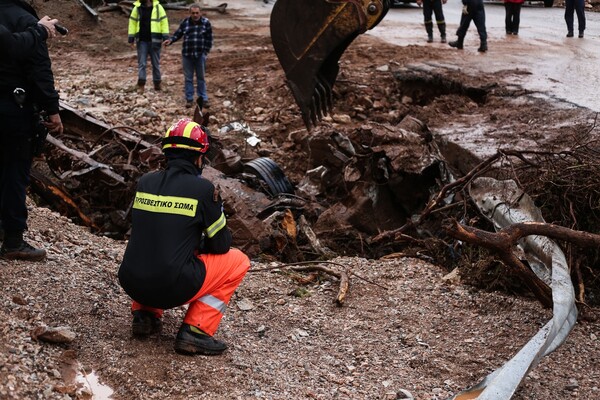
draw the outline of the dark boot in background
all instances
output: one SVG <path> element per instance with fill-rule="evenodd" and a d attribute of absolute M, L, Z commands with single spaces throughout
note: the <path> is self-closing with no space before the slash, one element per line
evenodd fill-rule
<path fill-rule="evenodd" d="M 481 41 L 480 43 L 480 47 L 478 48 L 478 52 L 486 52 L 488 49 L 487 45 L 487 41 Z"/>
<path fill-rule="evenodd" d="M 141 80 L 138 80 L 137 85 L 137 90 L 138 94 L 142 94 L 144 93 L 145 81 Z"/>
<path fill-rule="evenodd" d="M 425 22 L 425 26 L 428 37 L 427 41 L 428 43 L 432 43 L 433 41 L 433 22 L 431 21 L 427 21 L 429 22 Z"/>
<path fill-rule="evenodd" d="M 0 257 L 4 259 L 17 260 L 38 261 L 43 261 L 46 257 L 46 251 L 43 249 L 39 249 L 32 246 L 23 239 L 23 231 L 17 232 L 5 232 L 5 238 L 1 248 L 0 249 Z"/>
<path fill-rule="evenodd" d="M 463 49 L 463 45 L 464 37 L 459 37 L 456 41 L 452 41 L 448 43 L 450 47 L 452 47 L 458 49 Z"/>
<path fill-rule="evenodd" d="M 438 23 L 438 29 L 440 33 L 441 38 L 440 41 L 442 43 L 446 43 L 447 39 L 446 38 L 446 26 L 445 22 L 441 22 L 443 23 Z"/>
<path fill-rule="evenodd" d="M 154 84 L 154 89 L 157 91 L 161 91 L 161 81 L 155 81 Z"/>

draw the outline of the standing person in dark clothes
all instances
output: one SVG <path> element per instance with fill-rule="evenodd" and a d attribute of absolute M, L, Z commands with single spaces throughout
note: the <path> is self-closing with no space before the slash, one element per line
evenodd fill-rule
<path fill-rule="evenodd" d="M 504 0 L 505 12 L 506 10 L 505 19 L 505 27 L 507 35 L 518 35 L 519 28 L 520 22 L 520 14 L 522 5 L 524 2 L 524 0 Z"/>
<path fill-rule="evenodd" d="M 128 34 L 128 40 L 130 44 L 135 44 L 137 49 L 138 61 L 138 80 L 137 85 L 138 93 L 143 93 L 147 77 L 146 68 L 148 56 L 150 56 L 152 68 L 152 77 L 155 91 L 161 90 L 161 80 L 160 57 L 162 42 L 168 38 L 169 34 L 169 25 L 167 15 L 159 0 L 136 0 L 133 4 L 133 8 L 129 17 Z"/>
<path fill-rule="evenodd" d="M 26 189 L 30 181 L 30 169 L 35 154 L 45 139 L 45 128 L 52 133 L 62 133 L 63 127 L 59 113 L 59 97 L 54 85 L 54 78 L 47 46 L 44 40 L 37 40 L 31 54 L 24 57 L 1 57 L 0 62 L 0 218 L 4 234 L 4 238 L 0 252 L 0 257 L 7 259 L 20 259 L 38 261 L 45 259 L 46 251 L 32 246 L 24 240 L 23 235 L 27 228 Z M 37 29 L 39 19 L 31 6 L 19 0 L 0 0 L 0 24 L 11 33 L 25 32 L 29 29 Z M 44 111 L 48 118 L 41 127 L 36 110 Z"/>
<path fill-rule="evenodd" d="M 457 30 L 457 40 L 449 43 L 450 46 L 459 49 L 463 49 L 464 39 L 471 22 L 473 21 L 477 29 L 480 39 L 480 45 L 478 49 L 479 52 L 485 52 L 488 50 L 487 41 L 487 34 L 485 24 L 485 13 L 483 0 L 462 0 L 463 6 L 463 10 L 459 27 Z"/>
<path fill-rule="evenodd" d="M 441 38 L 440 43 L 446 43 L 446 26 L 442 4 L 446 4 L 447 0 L 417 0 L 417 4 L 423 7 L 424 23 L 428 36 L 427 43 L 433 43 L 433 27 L 432 14 L 435 14 L 436 22 Z"/>
<path fill-rule="evenodd" d="M 161 328 L 161 318 L 163 310 L 189 304 L 186 314 L 175 341 L 175 351 L 186 354 L 218 355 L 227 349 L 227 344 L 213 338 L 232 295 L 241 282 L 250 266 L 249 258 L 238 249 L 231 248 L 232 237 L 229 231 L 218 191 L 213 184 L 201 176 L 205 154 L 209 147 L 209 139 L 205 128 L 188 119 L 182 119 L 168 129 L 163 141 L 163 151 L 167 159 L 167 169 L 146 174 L 139 179 L 132 210 L 132 232 L 118 274 L 120 284 L 132 299 L 132 333 L 140 338 L 158 332 Z"/>
<path fill-rule="evenodd" d="M 567 37 L 574 37 L 574 13 L 577 14 L 579 38 L 584 38 L 584 31 L 586 27 L 585 8 L 585 0 L 565 0 L 565 12 L 564 17 L 568 30 Z"/>
<path fill-rule="evenodd" d="M 206 61 L 213 44 L 213 33 L 210 21 L 202 15 L 201 6 L 193 3 L 190 7 L 190 16 L 182 21 L 179 27 L 172 37 L 164 42 L 164 46 L 169 46 L 178 40 L 183 36 L 182 57 L 182 61 L 184 76 L 184 93 L 186 101 L 186 107 L 193 107 L 194 87 L 194 73 L 197 81 L 196 90 L 197 97 L 200 101 L 196 101 L 205 108 L 209 107 L 207 90 L 205 78 L 206 65 Z"/>

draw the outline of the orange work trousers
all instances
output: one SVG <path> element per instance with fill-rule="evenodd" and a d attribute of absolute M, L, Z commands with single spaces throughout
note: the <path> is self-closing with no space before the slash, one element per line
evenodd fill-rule
<path fill-rule="evenodd" d="M 201 254 L 197 256 L 204 264 L 206 268 L 206 274 L 204 282 L 198 293 L 189 301 L 184 304 L 189 304 L 188 309 L 183 322 L 196 327 L 209 335 L 213 336 L 219 325 L 231 297 L 243 279 L 250 266 L 249 258 L 240 250 L 232 248 L 226 254 Z M 160 318 L 164 310 L 145 306 L 133 300 L 132 311 L 141 310 L 151 311 Z"/>

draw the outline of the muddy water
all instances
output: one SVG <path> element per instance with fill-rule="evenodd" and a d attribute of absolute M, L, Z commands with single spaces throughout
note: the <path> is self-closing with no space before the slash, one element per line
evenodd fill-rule
<path fill-rule="evenodd" d="M 475 27 L 471 25 L 465 40 L 465 49 L 461 51 L 450 49 L 448 45 L 439 43 L 438 31 L 435 32 L 436 43 L 426 44 L 422 10 L 415 6 L 391 10 L 381 24 L 369 33 L 401 46 L 416 45 L 440 47 L 440 59 L 431 61 L 442 62 L 463 68 L 466 74 L 493 74 L 502 71 L 520 69 L 518 74 L 502 74 L 500 79 L 509 84 L 520 85 L 526 89 L 543 93 L 549 97 L 557 99 L 596 111 L 600 111 L 600 97 L 595 95 L 594 88 L 600 87 L 600 74 L 598 70 L 600 63 L 600 14 L 590 12 L 586 12 L 587 26 L 584 39 L 566 37 L 566 28 L 563 8 L 524 7 L 521 14 L 521 24 L 518 36 L 506 36 L 504 25 L 505 12 L 503 5 L 485 4 L 489 51 L 485 54 L 481 54 L 476 51 L 479 41 Z M 445 17 L 448 27 L 447 31 L 449 40 L 453 40 L 460 20 L 461 4 L 459 0 L 449 0 L 444 7 Z"/>

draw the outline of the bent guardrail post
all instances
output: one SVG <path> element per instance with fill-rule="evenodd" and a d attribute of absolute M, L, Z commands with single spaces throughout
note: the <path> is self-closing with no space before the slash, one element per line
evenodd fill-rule
<path fill-rule="evenodd" d="M 510 399 L 525 376 L 538 364 L 542 357 L 549 354 L 562 344 L 573 327 L 577 318 L 577 309 L 575 305 L 575 295 L 566 259 L 562 251 L 555 242 L 544 236 L 532 235 L 522 239 L 520 244 L 528 260 L 535 265 L 534 271 L 538 277 L 550 285 L 552 289 L 553 305 L 553 317 L 515 356 L 476 385 L 456 395 L 451 399 L 460 400 L 470 399 L 487 400 L 497 400 Z M 495 229 L 499 230 L 512 224 L 531 221 L 544 222 L 540 211 L 529 196 L 518 188 L 514 181 L 498 181 L 492 178 L 478 178 L 471 185 L 469 193 L 483 214 L 494 223 Z"/>

